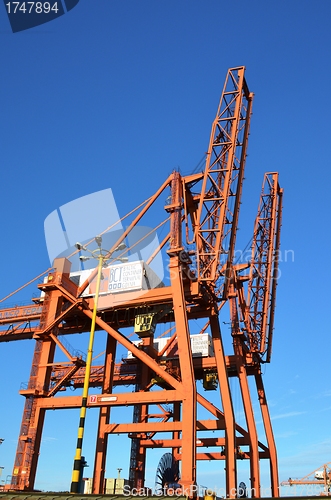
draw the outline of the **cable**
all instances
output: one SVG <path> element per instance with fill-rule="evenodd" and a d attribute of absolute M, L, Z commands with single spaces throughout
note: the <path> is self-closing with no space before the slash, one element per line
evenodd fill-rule
<path fill-rule="evenodd" d="M 21 290 L 49 272 L 55 268 L 53 267 L 49 267 L 48 269 L 17 289 L 6 296 L 2 299 L 0 299 L 0 303 L 3 302 Z M 101 234 L 101 235 L 105 233 L 120 222 L 122 221 L 133 213 L 140 208 L 145 204 L 152 198 L 150 197 L 136 207 L 110 226 L 105 229 Z M 76 254 L 79 250 L 77 249 L 68 256 L 67 258 L 69 258 Z M 86 245 L 87 245 L 91 244 L 94 240 L 95 238 L 91 239 Z"/>
<path fill-rule="evenodd" d="M 54 268 L 53 267 L 49 267 L 48 269 L 31 280 L 19 288 L 12 292 L 8 295 L 2 299 L 1 298 L 0 303 L 4 301 L 27 286 L 35 281 L 39 278 L 45 275 Z"/>

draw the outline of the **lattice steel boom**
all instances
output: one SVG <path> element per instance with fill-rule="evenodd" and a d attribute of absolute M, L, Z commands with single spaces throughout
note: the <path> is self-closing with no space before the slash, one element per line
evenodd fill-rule
<path fill-rule="evenodd" d="M 221 460 L 227 496 L 234 499 L 237 494 L 237 460 L 249 459 L 252 496 L 260 497 L 260 459 L 269 460 L 272 496 L 278 496 L 277 454 L 261 374 L 261 362 L 270 362 L 277 276 L 277 256 L 279 251 L 282 191 L 275 173 L 266 174 L 254 234 L 251 262 L 237 265 L 233 262 L 235 249 L 253 98 L 245 79 L 245 67 L 236 67 L 228 71 L 216 116 L 212 126 L 205 167 L 202 172 L 186 176 L 174 171 L 155 193 L 127 216 L 127 225 L 106 250 L 110 258 L 115 250 L 128 244 L 123 254 L 141 275 L 140 285 L 118 292 L 110 288 L 111 281 L 121 267 L 113 261 L 104 269 L 96 319 L 96 335 L 106 332 L 104 354 L 92 368 L 89 381 L 89 388 L 101 388 L 101 394 L 90 394 L 87 405 L 99 412 L 93 476 L 93 493 L 103 493 L 108 440 L 108 436 L 125 433 L 132 441 L 129 474 L 131 487 L 145 488 L 146 457 L 150 448 L 170 448 L 174 460 L 180 463 L 180 489 L 189 497 L 193 497 L 197 482 L 196 466 L 199 460 Z M 69 258 L 55 258 L 53 270 L 39 287 L 42 294 L 35 304 L 24 308 L 8 308 L 0 311 L 0 342 L 32 338 L 36 343 L 29 382 L 20 392 L 26 400 L 11 483 L 13 489 L 31 491 L 34 487 L 44 420 L 49 409 L 81 408 L 85 365 L 84 355 L 71 347 L 66 340 L 68 335 L 90 331 L 95 297 L 92 282 L 98 270 L 91 270 L 89 277 L 79 272 L 73 275 Z M 225 354 L 219 319 L 227 302 L 230 306 L 234 353 Z M 258 436 L 248 380 L 249 375 L 254 377 L 265 429 L 267 444 Z M 236 376 L 240 386 L 246 423 L 242 427 L 236 422 L 229 380 Z M 160 221 L 155 229 L 166 228 L 160 243 L 153 248 L 151 231 L 137 239 L 137 226 L 147 225 L 150 219 Z M 132 407 L 133 422 L 110 422 L 111 410 L 116 407 Z M 159 257 L 168 263 L 161 271 L 168 273 L 153 286 L 150 268 Z M 148 245 L 142 261 L 132 260 L 145 238 Z M 215 390 L 216 403 L 212 404 L 199 390 Z M 129 354 L 116 363 L 116 352 L 120 346 Z M 208 414 L 208 418 L 199 418 L 199 409 Z M 78 390 L 75 395 L 65 392 L 69 388 Z M 203 341 L 205 350 L 195 348 Z M 169 334 L 164 338 L 160 336 L 165 329 Z"/>

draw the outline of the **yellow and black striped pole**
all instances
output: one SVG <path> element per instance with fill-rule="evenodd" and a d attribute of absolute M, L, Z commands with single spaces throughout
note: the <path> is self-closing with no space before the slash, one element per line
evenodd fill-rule
<path fill-rule="evenodd" d="M 93 349 L 94 337 L 96 320 L 98 301 L 102 273 L 102 269 L 104 258 L 100 249 L 97 278 L 93 311 L 89 341 L 86 363 L 84 382 L 83 386 L 82 401 L 81 407 L 77 441 L 75 457 L 74 458 L 74 464 L 72 474 L 71 493 L 80 493 L 79 489 L 80 487 L 80 477 L 82 454 L 82 450 L 87 402 L 88 396 L 90 375 L 91 369 Z"/>

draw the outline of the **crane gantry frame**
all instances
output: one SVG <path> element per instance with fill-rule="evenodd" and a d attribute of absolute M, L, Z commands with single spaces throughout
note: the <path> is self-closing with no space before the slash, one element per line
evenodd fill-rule
<path fill-rule="evenodd" d="M 331 496 L 331 462 L 327 462 L 329 463 L 324 464 L 303 477 L 299 479 L 297 478 L 290 478 L 286 481 L 281 481 L 281 486 L 290 486 L 290 487 L 298 485 L 299 486 L 313 486 L 317 487 L 313 494 L 317 496 L 317 492 L 323 488 L 323 492 L 320 491 L 320 496 Z"/>
<path fill-rule="evenodd" d="M 185 176 L 173 171 L 154 195 L 146 201 L 131 223 L 122 233 L 109 251 L 110 255 L 141 222 L 153 205 L 170 190 L 170 203 L 164 207 L 169 217 L 169 232 L 159 246 L 159 253 L 166 250 L 169 260 L 170 285 L 137 292 L 130 291 L 98 297 L 100 312 L 96 319 L 96 329 L 108 332 L 103 365 L 91 367 L 90 387 L 101 387 L 102 394 L 89 399 L 88 407 L 100 408 L 93 477 L 93 493 L 103 493 L 108 435 L 126 433 L 132 440 L 130 467 L 130 483 L 137 488 L 144 488 L 146 456 L 148 448 L 171 448 L 174 458 L 181 461 L 181 488 L 189 497 L 194 496 L 197 460 L 224 460 L 227 497 L 235 498 L 237 490 L 237 458 L 250 460 L 251 496 L 260 497 L 260 459 L 269 459 L 272 496 L 278 496 L 277 455 L 261 373 L 261 363 L 270 362 L 280 236 L 282 191 L 279 187 L 277 173 L 266 174 L 254 230 L 251 263 L 233 264 L 253 98 L 245 79 L 245 67 L 236 67 L 228 71 L 216 116 L 213 123 L 204 172 Z M 11 324 L 10 329 L 0 331 L 0 341 L 33 338 L 36 342 L 28 388 L 20 392 L 26 399 L 10 488 L 30 491 L 34 486 L 45 414 L 50 409 L 80 408 L 81 396 L 58 395 L 69 386 L 79 389 L 83 385 L 85 362 L 81 356 L 68 350 L 63 342 L 64 336 L 89 330 L 94 302 L 93 296 L 84 293 L 96 271 L 83 283 L 76 284 L 70 277 L 71 262 L 64 257 L 54 260 L 54 270 L 48 274 L 46 282 L 38 286 L 43 291 L 43 298 L 35 304 L 21 308 L 0 310 L 0 324 Z M 190 338 L 190 325 L 193 319 L 204 319 L 212 337 L 213 356 L 193 358 Z M 230 307 L 234 353 L 225 355 L 219 319 L 220 312 L 227 301 Z M 229 382 L 229 377 L 238 377 L 247 425 L 246 429 L 236 424 Z M 258 437 L 248 381 L 249 375 L 254 377 L 263 420 L 267 444 L 262 443 Z M 154 336 L 158 326 L 174 324 L 176 330 L 159 353 L 153 346 Z M 131 405 L 134 409 L 133 422 L 110 423 L 111 408 Z M 216 406 L 197 390 L 196 380 L 203 380 L 205 389 L 215 389 L 218 380 L 220 405 Z M 125 332 L 143 318 L 150 325 L 139 334 L 141 346 L 131 342 Z M 117 344 L 132 352 L 132 358 L 115 363 Z M 68 360 L 64 365 L 54 361 L 56 350 L 61 350 Z M 209 413 L 209 420 L 197 419 L 198 404 Z M 217 437 L 199 436 L 200 431 L 217 432 Z M 124 389 L 127 384 L 135 386 L 135 391 Z M 114 386 L 121 386 L 121 392 L 113 392 Z M 153 253 L 147 263 L 154 259 Z"/>

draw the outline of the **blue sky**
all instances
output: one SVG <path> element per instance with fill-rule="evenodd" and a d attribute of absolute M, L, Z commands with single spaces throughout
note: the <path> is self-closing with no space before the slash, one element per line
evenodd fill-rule
<path fill-rule="evenodd" d="M 330 249 L 330 129 L 331 33 L 330 28 L 331 4 L 326 0 L 235 1 L 157 0 L 81 0 L 73 10 L 60 18 L 36 28 L 12 34 L 4 6 L 0 10 L 0 57 L 1 63 L 0 100 L 1 230 L 2 234 L 0 296 L 3 297 L 49 267 L 43 229 L 44 219 L 56 208 L 80 196 L 111 187 L 121 216 L 152 194 L 175 167 L 185 174 L 193 170 L 207 149 L 211 123 L 214 119 L 227 68 L 245 64 L 248 86 L 255 93 L 238 242 L 245 246 L 251 234 L 264 172 L 278 170 L 284 193 L 281 276 L 278 291 L 272 363 L 264 368 L 264 377 L 279 455 L 280 480 L 302 476 L 331 459 L 329 425 L 331 409 L 331 390 L 329 386 L 329 268 L 327 261 Z M 20 383 L 28 380 L 34 341 L 1 344 L 0 385 L 1 391 L 0 436 L 6 439 L 0 448 L 0 465 L 4 467 L 3 478 L 11 474 L 24 401 L 18 394 Z M 70 480 L 78 416 L 55 413 L 47 415 L 36 486 L 42 489 L 66 489 Z M 200 483 L 214 486 L 218 479 L 217 464 L 209 463 L 208 469 L 198 468 Z M 116 457 L 107 464 L 107 474 L 114 477 L 118 466 L 127 471 L 128 457 L 119 453 L 115 440 Z M 89 411 L 87 433 L 95 433 L 94 415 Z M 29 300 L 36 288 L 19 294 L 19 300 Z M 155 463 L 149 463 L 148 480 L 153 484 Z M 87 441 L 86 447 L 89 463 L 94 460 Z"/>

